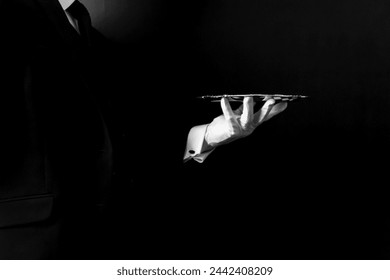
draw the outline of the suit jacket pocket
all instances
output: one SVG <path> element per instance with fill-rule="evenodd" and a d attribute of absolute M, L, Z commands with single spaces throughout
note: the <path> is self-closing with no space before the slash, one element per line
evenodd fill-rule
<path fill-rule="evenodd" d="M 14 199 L 0 200 L 0 228 L 8 227 L 32 223 L 42 221 L 48 218 L 52 212 L 54 196 L 52 195 L 41 195 L 37 196 L 32 196 Z"/>

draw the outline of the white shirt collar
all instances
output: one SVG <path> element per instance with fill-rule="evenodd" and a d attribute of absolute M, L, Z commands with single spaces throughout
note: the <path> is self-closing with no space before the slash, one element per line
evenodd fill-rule
<path fill-rule="evenodd" d="M 58 0 L 63 9 L 64 10 L 65 10 L 76 0 Z"/>

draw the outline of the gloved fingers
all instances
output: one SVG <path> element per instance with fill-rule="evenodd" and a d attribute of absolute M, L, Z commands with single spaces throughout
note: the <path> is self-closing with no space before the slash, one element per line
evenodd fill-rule
<path fill-rule="evenodd" d="M 235 120 L 234 115 L 235 117 L 235 115 L 233 111 L 227 98 L 222 98 L 221 101 L 221 106 L 223 113 L 224 116 L 226 120 Z"/>
<path fill-rule="evenodd" d="M 267 117 L 275 103 L 275 101 L 274 99 L 271 99 L 267 100 L 259 111 L 255 114 L 254 119 L 254 123 L 257 125 L 261 124 Z"/>
<path fill-rule="evenodd" d="M 278 114 L 282 112 L 287 108 L 288 102 L 281 102 L 274 105 L 271 110 L 267 116 L 263 121 L 266 121 L 270 119 Z"/>
<path fill-rule="evenodd" d="M 243 101 L 243 109 L 241 117 L 241 124 L 244 129 L 252 122 L 253 118 L 253 114 L 254 102 L 252 97 L 245 97 Z"/>

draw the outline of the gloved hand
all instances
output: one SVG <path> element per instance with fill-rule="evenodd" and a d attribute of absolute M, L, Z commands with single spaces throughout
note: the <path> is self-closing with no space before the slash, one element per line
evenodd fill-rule
<path fill-rule="evenodd" d="M 287 108 L 287 102 L 282 102 L 275 104 L 275 99 L 268 99 L 258 112 L 254 113 L 254 102 L 252 97 L 245 97 L 241 106 L 237 110 L 233 111 L 227 98 L 221 98 L 221 105 L 223 114 L 213 120 L 207 127 L 205 135 L 205 141 L 207 145 L 214 148 L 221 145 L 229 143 L 238 139 L 243 138 L 253 133 L 257 126 L 270 119 L 283 111 Z"/>

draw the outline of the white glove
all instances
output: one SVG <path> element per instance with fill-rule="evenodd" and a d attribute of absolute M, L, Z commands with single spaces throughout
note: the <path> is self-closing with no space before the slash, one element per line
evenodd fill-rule
<path fill-rule="evenodd" d="M 254 114 L 254 102 L 252 97 L 245 97 L 241 106 L 237 110 L 233 111 L 228 100 L 225 98 L 221 98 L 221 105 L 223 114 L 213 120 L 208 126 L 205 135 L 205 141 L 209 146 L 214 147 L 229 143 L 238 139 L 243 138 L 251 134 L 259 125 L 285 110 L 287 107 L 287 102 L 282 102 L 275 104 L 275 99 L 268 99 L 259 111 Z"/>

